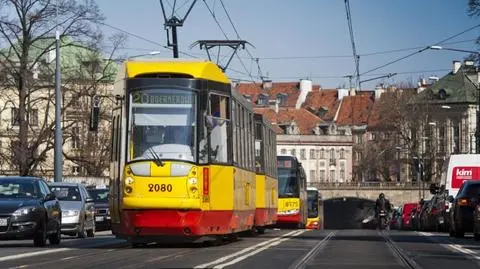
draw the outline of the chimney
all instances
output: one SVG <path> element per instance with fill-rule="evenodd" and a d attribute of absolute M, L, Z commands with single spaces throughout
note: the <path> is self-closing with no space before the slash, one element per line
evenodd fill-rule
<path fill-rule="evenodd" d="M 383 84 L 379 84 L 381 85 L 377 85 L 375 89 L 375 99 L 379 99 L 381 96 L 383 92 L 384 94 L 385 89 L 383 88 Z"/>
<path fill-rule="evenodd" d="M 351 88 L 350 91 L 349 95 L 351 96 L 355 96 L 356 94 L 356 89 L 355 88 Z"/>
<path fill-rule="evenodd" d="M 465 66 L 473 66 L 474 62 L 475 61 L 469 60 L 465 60 L 464 63 Z"/>
<path fill-rule="evenodd" d="M 300 93 L 298 97 L 296 105 L 296 109 L 302 108 L 301 107 L 305 100 L 309 92 L 311 92 L 313 87 L 312 84 L 312 80 L 302 79 L 300 81 L 300 85 L 299 87 Z"/>
<path fill-rule="evenodd" d="M 461 62 L 456 60 L 454 60 L 453 63 L 453 68 L 452 73 L 455 74 L 456 74 L 458 70 L 459 70 L 461 66 Z"/>
<path fill-rule="evenodd" d="M 279 99 L 275 100 L 275 113 L 278 114 L 279 110 L 279 100 L 277 100 Z"/>
<path fill-rule="evenodd" d="M 338 90 L 337 88 L 337 94 L 338 100 L 342 100 L 343 98 L 344 97 L 349 95 L 349 93 L 348 89 L 339 88 Z"/>

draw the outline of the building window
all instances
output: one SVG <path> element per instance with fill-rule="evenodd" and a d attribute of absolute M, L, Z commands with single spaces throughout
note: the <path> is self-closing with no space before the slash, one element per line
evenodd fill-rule
<path fill-rule="evenodd" d="M 321 159 L 325 159 L 325 149 L 322 148 L 320 151 L 320 155 L 319 158 Z"/>
<path fill-rule="evenodd" d="M 79 127 L 74 127 L 72 128 L 71 145 L 72 149 L 78 149 L 80 145 L 79 132 Z"/>
<path fill-rule="evenodd" d="M 330 170 L 330 180 L 331 182 L 335 182 L 336 181 L 335 174 L 335 170 Z"/>
<path fill-rule="evenodd" d="M 285 155 L 287 152 L 287 150 L 283 148 L 282 150 L 281 148 L 281 154 Z"/>
<path fill-rule="evenodd" d="M 325 170 L 320 170 L 320 176 L 319 174 L 320 180 L 320 182 L 325 182 Z"/>
<path fill-rule="evenodd" d="M 296 150 L 295 149 L 291 149 L 290 152 L 290 153 L 292 156 L 296 156 Z"/>
<path fill-rule="evenodd" d="M 306 150 L 305 149 L 301 149 L 300 152 L 300 157 L 302 160 L 306 160 Z"/>
<path fill-rule="evenodd" d="M 315 155 L 315 150 L 314 149 L 310 149 L 310 159 L 314 160 L 316 158 Z"/>
<path fill-rule="evenodd" d="M 78 166 L 72 166 L 72 173 L 73 175 L 77 175 L 80 174 L 80 167 Z"/>
<path fill-rule="evenodd" d="M 30 109 L 29 114 L 28 112 L 29 124 L 32 126 L 38 126 L 38 109 Z"/>
<path fill-rule="evenodd" d="M 19 109 L 17 108 L 12 108 L 11 111 L 11 122 L 12 126 L 19 126 L 20 121 L 19 118 Z"/>
<path fill-rule="evenodd" d="M 340 179 L 342 182 L 345 181 L 345 171 L 344 170 L 340 170 Z"/>
<path fill-rule="evenodd" d="M 375 133 L 371 133 L 371 140 L 376 140 L 376 134 Z"/>
<path fill-rule="evenodd" d="M 438 149 L 437 150 L 442 153 L 445 152 L 445 137 L 446 137 L 445 133 L 446 129 L 444 125 L 442 124 L 439 128 L 439 137 L 437 145 L 438 145 Z"/>
<path fill-rule="evenodd" d="M 268 95 L 260 94 L 262 95 L 259 95 L 257 102 L 258 105 L 268 105 L 269 98 Z"/>
<path fill-rule="evenodd" d="M 340 159 L 345 159 L 345 149 L 342 148 L 340 151 Z"/>
<path fill-rule="evenodd" d="M 335 157 L 335 152 L 334 148 L 331 148 L 330 151 L 330 165 L 335 165 L 336 162 Z"/>
<path fill-rule="evenodd" d="M 316 181 L 316 176 L 315 172 L 317 171 L 313 170 L 310 170 L 310 182 L 315 181 Z"/>
<path fill-rule="evenodd" d="M 453 145 L 454 143 L 453 153 L 459 153 L 460 151 L 460 123 L 456 123 L 453 128 Z"/>

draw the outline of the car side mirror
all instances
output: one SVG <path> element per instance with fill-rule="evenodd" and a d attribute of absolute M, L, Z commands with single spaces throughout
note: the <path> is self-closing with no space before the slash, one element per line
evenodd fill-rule
<path fill-rule="evenodd" d="M 450 195 L 447 197 L 447 201 L 451 203 L 455 202 L 454 201 L 454 197 L 451 195 Z"/>
<path fill-rule="evenodd" d="M 85 202 L 86 200 L 86 203 L 90 203 L 94 201 L 92 198 L 86 198 Z"/>
<path fill-rule="evenodd" d="M 55 193 L 51 192 L 52 193 L 47 194 L 44 199 L 46 201 L 51 201 L 56 199 L 56 197 Z"/>
<path fill-rule="evenodd" d="M 214 125 L 214 120 L 212 116 L 207 115 L 206 117 L 205 115 L 205 124 L 208 130 L 209 130 L 213 129 Z"/>

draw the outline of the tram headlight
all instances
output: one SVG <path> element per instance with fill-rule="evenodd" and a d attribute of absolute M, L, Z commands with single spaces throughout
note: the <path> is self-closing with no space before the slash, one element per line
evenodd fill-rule
<path fill-rule="evenodd" d="M 130 185 L 133 184 L 134 180 L 132 177 L 129 177 L 125 178 L 125 183 L 126 185 Z"/>
<path fill-rule="evenodd" d="M 197 178 L 189 178 L 188 180 L 188 184 L 192 185 L 196 185 L 198 181 L 197 182 Z"/>
<path fill-rule="evenodd" d="M 193 165 L 181 163 L 172 163 L 171 166 L 171 176 L 187 176 L 189 173 Z"/>
<path fill-rule="evenodd" d="M 132 187 L 130 186 L 126 186 L 125 188 L 125 192 L 129 194 L 133 191 Z"/>

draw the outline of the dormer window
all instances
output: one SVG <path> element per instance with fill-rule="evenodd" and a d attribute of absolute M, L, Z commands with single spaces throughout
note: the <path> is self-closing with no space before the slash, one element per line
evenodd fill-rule
<path fill-rule="evenodd" d="M 258 97 L 257 102 L 258 105 L 268 105 L 269 103 L 269 99 L 268 95 L 264 94 L 260 94 Z"/>
<path fill-rule="evenodd" d="M 244 98 L 249 102 L 251 102 L 251 98 L 250 95 L 243 95 Z"/>
<path fill-rule="evenodd" d="M 283 93 L 279 93 L 277 96 L 277 102 L 278 102 L 280 106 L 285 106 L 287 101 L 287 95 Z"/>

